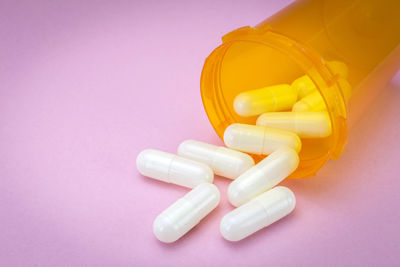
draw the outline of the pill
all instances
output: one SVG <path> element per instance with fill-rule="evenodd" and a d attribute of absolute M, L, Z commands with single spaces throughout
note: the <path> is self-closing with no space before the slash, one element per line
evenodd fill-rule
<path fill-rule="evenodd" d="M 259 116 L 256 123 L 257 125 L 281 129 L 291 131 L 297 134 L 302 138 L 322 138 L 331 135 L 331 123 L 330 118 L 327 112 L 275 112 L 265 113 Z"/>
<path fill-rule="evenodd" d="M 318 90 L 317 90 L 302 98 L 297 102 L 293 105 L 292 111 L 298 112 L 301 111 L 324 111 L 326 110 L 326 106 L 324 101 Z"/>
<path fill-rule="evenodd" d="M 245 171 L 254 166 L 254 160 L 247 154 L 234 150 L 225 147 L 217 146 L 193 140 L 186 140 L 179 145 L 178 150 L 178 155 L 187 158 L 200 162 L 204 163 L 211 167 L 215 174 L 232 179 L 235 179 Z"/>
<path fill-rule="evenodd" d="M 315 84 L 308 75 L 303 75 L 292 82 L 291 86 L 297 91 L 299 99 L 303 98 L 316 90 L 317 88 Z M 334 74 L 338 74 L 341 78 L 346 78 L 348 74 L 348 68 L 346 64 L 340 61 L 329 61 L 328 60 L 327 65 L 331 70 Z"/>
<path fill-rule="evenodd" d="M 203 163 L 198 162 L 165 152 L 151 149 L 147 149 L 138 154 L 136 162 L 138 171 L 143 175 L 151 178 L 169 183 L 180 185 L 186 187 L 192 188 L 202 183 L 208 182 L 211 183 L 215 177 L 210 167 Z"/>
<path fill-rule="evenodd" d="M 183 197 L 179 199 L 160 214 L 158 215 L 153 224 L 153 232 L 157 239 L 163 242 L 168 243 L 174 242 L 184 235 L 200 222 L 203 218 L 216 208 L 220 201 L 220 193 L 215 185 L 208 183 L 203 183 L 193 189 Z"/>
<path fill-rule="evenodd" d="M 338 84 L 342 92 L 343 96 L 345 100 L 346 101 L 347 101 L 351 98 L 352 92 L 352 88 L 348 81 L 347 80 L 343 78 L 339 78 L 338 80 Z"/>
<path fill-rule="evenodd" d="M 333 73 L 338 75 L 343 78 L 346 78 L 348 75 L 348 68 L 346 64 L 340 61 L 329 61 L 328 60 L 327 65 L 331 70 Z"/>
<path fill-rule="evenodd" d="M 227 147 L 249 153 L 263 155 L 270 154 L 277 149 L 281 147 L 288 147 L 293 148 L 297 152 L 299 152 L 301 148 L 301 142 L 299 137 L 294 133 L 279 129 L 269 128 L 261 126 L 242 124 L 235 123 L 227 127 L 224 133 L 224 142 Z"/>
<path fill-rule="evenodd" d="M 297 112 L 302 111 L 323 111 L 327 110 L 326 105 L 319 91 L 314 89 L 311 93 L 303 97 L 293 105 L 292 110 Z M 337 81 L 338 85 L 341 90 L 345 101 L 349 100 L 352 94 L 352 88 L 348 81 L 347 80 L 343 78 L 339 78 Z"/>
<path fill-rule="evenodd" d="M 299 162 L 299 158 L 297 154 L 293 149 L 287 148 L 280 148 L 271 154 L 237 178 L 237 179 L 230 183 L 228 190 L 228 197 L 229 201 L 232 205 L 237 207 L 242 205 L 258 195 L 277 185 L 279 183 L 292 173 L 298 166 Z"/>
<path fill-rule="evenodd" d="M 314 83 L 308 75 L 304 75 L 293 81 L 294 82 L 290 85 L 298 92 L 298 98 L 302 98 L 306 96 L 311 93 L 317 89 L 316 85 Z"/>
<path fill-rule="evenodd" d="M 252 116 L 261 114 L 265 112 L 274 111 L 290 110 L 295 102 L 297 101 L 297 91 L 287 84 L 281 84 L 279 85 L 270 86 L 259 89 L 243 92 L 236 96 L 234 100 L 234 109 L 238 115 L 246 117 L 248 116 Z"/>
<path fill-rule="evenodd" d="M 296 202 L 295 196 L 291 190 L 282 186 L 278 186 L 253 199 L 249 202 L 235 209 L 224 216 L 220 224 L 220 232 L 225 239 L 231 241 L 239 241 L 264 228 L 279 220 L 289 214 L 294 210 Z"/>

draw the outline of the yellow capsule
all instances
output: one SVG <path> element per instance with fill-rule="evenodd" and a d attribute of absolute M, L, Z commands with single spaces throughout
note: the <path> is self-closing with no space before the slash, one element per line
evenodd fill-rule
<path fill-rule="evenodd" d="M 288 147 L 294 149 L 298 153 L 301 149 L 301 141 L 298 135 L 292 132 L 283 130 L 253 125 L 234 123 L 227 127 L 224 133 L 224 141 L 226 146 L 230 148 L 249 153 L 263 155 L 267 155 L 282 147 Z"/>
<path fill-rule="evenodd" d="M 324 101 L 319 91 L 315 90 L 315 91 L 306 96 L 302 98 L 293 105 L 292 111 L 296 112 L 305 111 L 324 111 L 327 109 Z M 348 101 L 350 98 L 352 93 L 352 89 L 350 85 L 346 79 L 344 78 L 339 78 L 337 82 L 341 89 L 344 97 L 345 101 Z"/>
<path fill-rule="evenodd" d="M 234 101 L 234 108 L 237 114 L 244 117 L 253 116 L 261 114 L 265 112 L 276 111 L 290 110 L 295 102 L 297 101 L 297 91 L 288 84 L 279 84 L 281 85 L 270 86 L 255 90 L 244 92 L 237 95 Z"/>
<path fill-rule="evenodd" d="M 305 75 L 304 75 L 295 80 L 291 85 L 297 92 L 299 98 L 302 98 L 306 96 L 316 90 L 317 88 L 313 81 L 311 80 L 309 76 Z"/>
<path fill-rule="evenodd" d="M 331 135 L 331 122 L 329 116 L 327 112 L 271 112 L 262 114 L 257 120 L 257 125 L 291 131 L 297 134 L 302 138 L 323 138 Z"/>
<path fill-rule="evenodd" d="M 338 81 L 338 83 L 345 99 L 347 101 L 349 100 L 352 94 L 352 88 L 348 81 L 347 80 L 343 78 L 339 78 Z"/>
<path fill-rule="evenodd" d="M 345 78 L 347 77 L 348 73 L 348 68 L 346 64 L 340 61 L 329 61 L 328 60 L 327 65 L 331 70 L 334 74 L 338 74 L 340 77 Z"/>
<path fill-rule="evenodd" d="M 298 98 L 303 98 L 313 92 L 317 89 L 316 85 L 314 83 L 308 75 L 303 75 L 294 81 L 291 85 L 298 93 Z M 348 74 L 348 68 L 346 64 L 340 61 L 329 61 L 328 60 L 327 65 L 331 71 L 335 74 L 337 74 L 342 78 L 346 78 Z"/>
<path fill-rule="evenodd" d="M 301 99 L 297 102 L 294 105 L 292 109 L 293 112 L 308 111 L 324 111 L 326 110 L 326 106 L 324 101 L 322 97 L 319 92 L 320 91 L 315 91 Z"/>

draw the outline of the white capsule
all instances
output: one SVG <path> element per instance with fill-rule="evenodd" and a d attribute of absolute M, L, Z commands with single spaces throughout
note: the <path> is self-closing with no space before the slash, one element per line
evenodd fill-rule
<path fill-rule="evenodd" d="M 209 183 L 213 182 L 214 176 L 213 172 L 210 167 L 204 164 L 172 154 L 157 150 L 147 149 L 138 154 L 136 162 L 137 168 L 142 175 L 158 180 L 183 186 L 193 188 L 199 184 L 209 182 Z"/>
<path fill-rule="evenodd" d="M 232 205 L 237 207 L 242 205 L 258 195 L 277 185 L 279 183 L 292 173 L 298 166 L 299 162 L 299 158 L 297 154 L 293 149 L 287 148 L 280 148 L 261 161 L 256 165 L 244 173 L 231 183 L 228 188 L 228 197 L 229 201 Z"/>
<path fill-rule="evenodd" d="M 292 212 L 295 207 L 296 201 L 293 192 L 289 189 L 282 186 L 278 186 L 262 194 L 236 209 L 225 215 L 221 221 L 220 226 L 220 232 L 225 239 L 231 241 L 239 241 L 264 228 L 284 217 Z"/>
<path fill-rule="evenodd" d="M 215 174 L 232 179 L 235 179 L 245 171 L 254 166 L 254 160 L 247 154 L 234 150 L 197 141 L 193 140 L 186 140 L 179 145 L 178 150 L 178 155 L 197 161 L 204 163 L 211 167 Z"/>
<path fill-rule="evenodd" d="M 297 152 L 299 152 L 301 148 L 301 140 L 296 134 L 288 131 L 260 126 L 234 123 L 227 127 L 224 133 L 224 142 L 227 147 L 245 152 L 262 155 L 269 154 L 281 147 L 288 147 L 292 148 Z"/>
<path fill-rule="evenodd" d="M 220 200 L 220 193 L 215 185 L 209 183 L 205 183 L 197 186 L 183 197 L 178 200 L 159 215 L 158 215 L 153 224 L 153 231 L 156 237 L 162 242 L 169 243 L 176 241 L 195 226 L 219 204 Z"/>
<path fill-rule="evenodd" d="M 329 115 L 327 112 L 271 112 L 262 114 L 257 120 L 257 125 L 276 128 L 291 131 L 297 134 L 302 138 L 323 138 L 331 135 L 331 123 Z"/>

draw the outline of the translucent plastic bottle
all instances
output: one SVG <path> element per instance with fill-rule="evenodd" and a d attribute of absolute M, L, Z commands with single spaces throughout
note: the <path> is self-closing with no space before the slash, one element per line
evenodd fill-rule
<path fill-rule="evenodd" d="M 222 37 L 222 44 L 211 53 L 205 62 L 201 78 L 201 91 L 204 107 L 211 123 L 219 136 L 223 137 L 224 130 L 232 123 L 242 123 L 255 124 L 257 117 L 242 117 L 235 113 L 233 103 L 236 96 L 243 92 L 282 83 L 290 84 L 303 75 L 308 75 L 315 84 L 325 102 L 332 126 L 332 134 L 327 138 L 304 139 L 300 157 L 300 167 L 292 174 L 290 178 L 312 177 L 330 158 L 337 159 L 341 154 L 347 141 L 348 129 L 368 107 L 372 99 L 380 92 L 396 73 L 400 66 L 400 0 L 306 0 L 295 2 L 254 27 L 246 26 L 233 31 Z M 341 76 L 327 63 L 331 61 L 343 62 L 348 68 L 347 82 L 343 82 Z M 253 156 L 257 162 L 264 156 Z M 351 95 L 349 99 L 349 84 L 351 88 Z"/>

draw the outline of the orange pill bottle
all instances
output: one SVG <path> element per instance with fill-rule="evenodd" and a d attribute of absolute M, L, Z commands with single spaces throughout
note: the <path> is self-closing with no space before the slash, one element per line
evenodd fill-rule
<path fill-rule="evenodd" d="M 201 77 L 201 93 L 204 106 L 209 119 L 218 135 L 222 138 L 225 128 L 233 123 L 255 124 L 257 117 L 242 117 L 236 114 L 233 107 L 234 98 L 240 93 L 270 85 L 285 83 L 289 84 L 302 75 L 308 75 L 315 84 L 326 105 L 332 123 L 332 134 L 325 138 L 303 139 L 303 145 L 300 155 L 300 166 L 289 178 L 311 177 L 330 159 L 337 159 L 341 154 L 347 141 L 348 131 L 374 98 L 385 86 L 397 72 L 400 66 L 400 0 L 306 0 L 295 2 L 254 27 L 246 26 L 233 31 L 222 37 L 222 43 L 206 58 Z M 347 65 L 349 71 L 345 82 L 329 63 L 331 61 L 340 61 Z M 254 155 L 255 160 L 259 160 L 263 157 Z"/>

